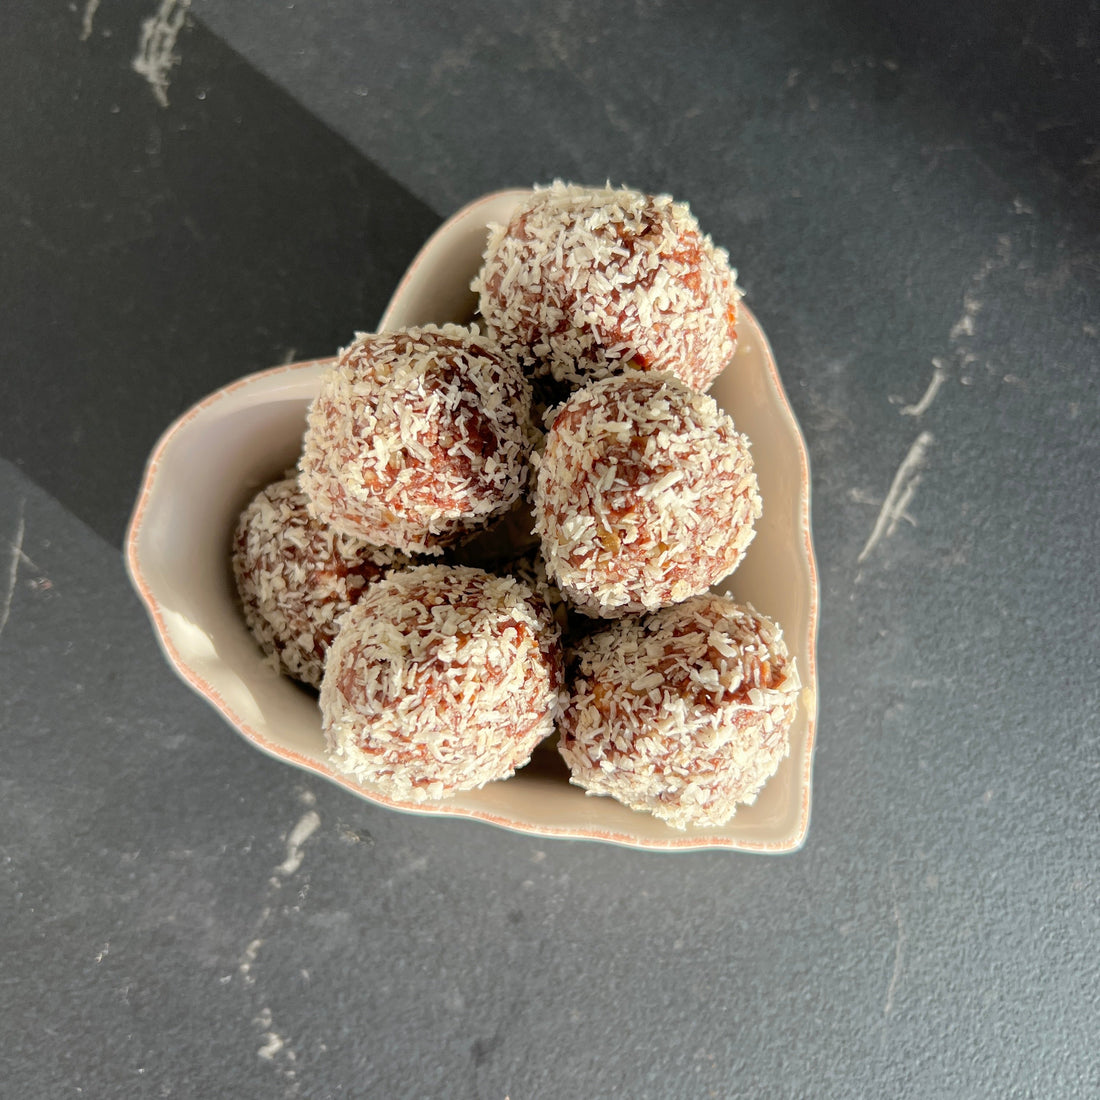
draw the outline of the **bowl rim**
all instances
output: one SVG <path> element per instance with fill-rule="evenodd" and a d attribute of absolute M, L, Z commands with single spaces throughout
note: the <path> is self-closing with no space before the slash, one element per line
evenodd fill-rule
<path fill-rule="evenodd" d="M 331 781 L 376 804 L 421 816 L 472 818 L 526 835 L 601 841 L 645 851 L 725 850 L 775 854 L 794 852 L 803 846 L 808 832 L 812 792 L 812 774 L 818 720 L 817 649 L 820 592 L 818 571 L 812 538 L 809 459 L 805 439 L 782 382 L 769 339 L 753 313 L 742 301 L 738 307 L 756 329 L 769 376 L 797 446 L 800 473 L 799 514 L 810 588 L 807 630 L 807 669 L 803 683 L 812 685 L 811 698 L 801 702 L 808 709 L 805 748 L 799 786 L 799 817 L 794 833 L 776 842 L 703 835 L 682 836 L 670 831 L 668 838 L 646 838 L 591 826 L 575 827 L 523 824 L 490 811 L 451 804 L 404 803 L 363 787 L 291 749 L 273 743 L 246 722 L 186 660 L 171 640 L 163 609 L 144 570 L 139 545 L 146 514 L 166 452 L 195 419 L 236 392 L 257 383 L 333 363 L 335 356 L 294 362 L 247 374 L 207 395 L 176 418 L 160 436 L 147 459 L 124 541 L 124 561 L 132 584 L 150 616 L 158 644 L 176 674 L 210 703 L 235 730 L 263 752 Z M 478 208 L 510 195 L 521 196 L 531 191 L 510 189 L 481 196 L 452 215 L 429 237 L 399 282 L 376 329 L 381 332 L 430 248 L 457 220 L 469 218 Z"/>

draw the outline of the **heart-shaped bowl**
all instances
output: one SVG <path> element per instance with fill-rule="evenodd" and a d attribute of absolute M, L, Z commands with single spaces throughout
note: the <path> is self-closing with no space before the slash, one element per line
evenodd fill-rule
<path fill-rule="evenodd" d="M 254 746 L 288 763 L 326 777 L 370 801 L 415 814 L 467 817 L 534 835 L 597 840 L 640 848 L 679 851 L 712 847 L 782 853 L 800 847 L 808 828 L 817 701 L 815 648 L 818 593 L 810 526 L 809 469 L 804 442 L 783 390 L 767 339 L 750 311 L 742 306 L 737 353 L 710 392 L 750 438 L 765 512 L 742 565 L 720 588 L 780 622 L 804 684 L 787 757 L 752 806 L 743 806 L 725 827 L 679 830 L 607 798 L 589 797 L 572 784 L 551 738 L 514 777 L 433 804 L 403 804 L 334 772 L 325 758 L 317 696 L 272 670 L 247 630 L 237 604 L 229 562 L 231 536 L 240 512 L 255 493 L 297 461 L 308 407 L 331 360 L 296 363 L 249 375 L 215 392 L 182 415 L 162 436 L 150 456 L 127 534 L 126 559 L 131 579 L 149 612 L 160 644 L 173 668 Z M 378 331 L 424 323 L 471 322 L 478 304 L 468 286 L 479 268 L 490 222 L 505 222 L 528 191 L 503 191 L 476 200 L 444 223 L 422 248 L 399 285 L 378 326 Z"/>

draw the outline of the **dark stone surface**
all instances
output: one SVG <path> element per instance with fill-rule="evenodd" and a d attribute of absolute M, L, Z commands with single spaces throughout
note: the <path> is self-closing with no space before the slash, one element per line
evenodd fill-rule
<path fill-rule="evenodd" d="M 1099 1091 L 1100 780 L 1097 619 L 1100 236 L 1097 231 L 1097 6 L 834 4 L 469 4 L 458 7 L 194 0 L 163 105 L 129 65 L 156 0 L 4 6 L 0 17 L 0 133 L 0 569 L 0 808 L 1 1094 L 17 1096 L 718 1096 L 1088 1097 Z M 558 176 L 666 189 L 687 200 L 739 267 L 809 441 L 822 598 L 819 729 L 810 838 L 796 856 L 660 855 L 516 836 L 473 823 L 396 816 L 257 754 L 169 672 L 122 571 L 118 542 L 147 448 L 175 414 L 222 381 L 288 357 L 325 354 L 377 316 L 405 263 L 439 218 L 482 191 Z M 870 536 L 907 454 L 912 492 L 892 533 Z M 287 836 L 314 823 L 295 869 Z"/>
<path fill-rule="evenodd" d="M 81 42 L 81 18 L 60 6 L 50 17 L 7 18 L 0 95 L 21 107 L 0 117 L 1 236 L 6 258 L 0 270 L 0 403 L 4 410 L 4 450 L 95 529 L 119 542 L 146 455 L 167 423 L 202 396 L 235 377 L 282 362 L 330 355 L 358 330 L 372 328 L 402 271 L 439 218 L 196 22 L 182 28 L 176 47 L 188 60 L 173 75 L 166 108 L 131 68 L 141 22 L 157 5 L 107 3 L 94 12 L 91 36 Z"/>

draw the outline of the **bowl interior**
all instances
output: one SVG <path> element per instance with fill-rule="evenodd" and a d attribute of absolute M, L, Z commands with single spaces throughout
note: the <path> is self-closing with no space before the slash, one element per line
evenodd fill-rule
<path fill-rule="evenodd" d="M 296 364 L 250 376 L 210 396 L 169 428 L 152 456 L 128 537 L 128 562 L 134 582 L 148 606 L 165 652 L 180 674 L 215 705 L 242 734 L 266 752 L 327 777 L 372 800 L 416 813 L 468 816 L 527 832 L 605 840 L 649 848 L 723 847 L 785 852 L 801 844 L 808 822 L 816 688 L 815 670 L 816 582 L 809 533 L 808 468 L 800 433 L 788 406 L 764 334 L 749 311 L 745 309 L 735 358 L 713 387 L 712 393 L 751 440 L 765 510 L 743 564 L 720 588 L 780 622 L 805 684 L 791 737 L 791 753 L 751 807 L 742 807 L 726 827 L 679 831 L 606 798 L 589 797 L 568 783 L 568 773 L 551 741 L 539 747 L 531 763 L 512 778 L 437 804 L 402 804 L 333 773 L 325 760 L 316 695 L 277 673 L 262 659 L 237 610 L 229 564 L 230 537 L 239 513 L 254 493 L 296 462 L 309 405 L 327 361 Z M 379 330 L 423 322 L 470 321 L 477 304 L 467 288 L 479 265 L 488 222 L 505 220 L 523 192 L 506 192 L 475 202 L 439 229 L 414 261 L 380 322 Z"/>

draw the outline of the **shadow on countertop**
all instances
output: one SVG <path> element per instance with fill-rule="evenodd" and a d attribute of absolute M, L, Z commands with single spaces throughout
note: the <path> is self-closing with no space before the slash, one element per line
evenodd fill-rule
<path fill-rule="evenodd" d="M 82 41 L 79 15 L 59 12 L 9 19 L 0 66 L 0 95 L 11 108 L 0 116 L 0 238 L 5 242 L 0 277 L 0 436 L 2 452 L 110 542 L 120 544 L 146 456 L 159 435 L 189 404 L 237 376 L 284 362 L 334 354 L 355 332 L 373 327 L 401 274 L 439 217 L 248 64 L 196 20 L 187 20 L 178 34 L 188 62 L 171 70 L 167 109 L 133 67 L 135 33 L 150 6 L 126 0 L 95 11 L 95 34 Z"/>

